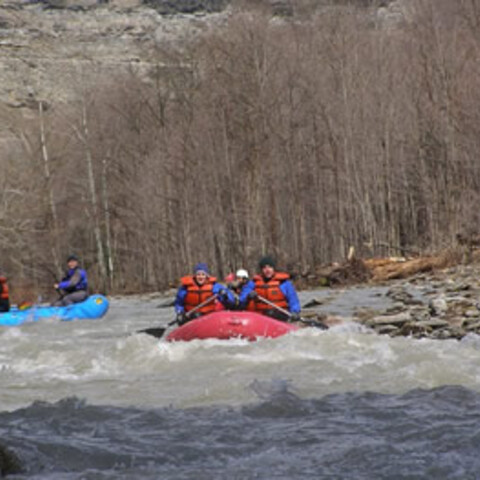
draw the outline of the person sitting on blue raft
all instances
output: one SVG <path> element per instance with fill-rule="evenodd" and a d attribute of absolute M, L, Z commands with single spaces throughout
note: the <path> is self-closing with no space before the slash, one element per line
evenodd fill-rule
<path fill-rule="evenodd" d="M 51 306 L 66 306 L 84 301 L 88 296 L 88 283 L 86 271 L 79 266 L 79 258 L 75 255 L 70 255 L 67 259 L 67 263 L 68 269 L 63 279 L 58 283 L 54 283 L 54 288 L 59 292 L 60 296 Z"/>
<path fill-rule="evenodd" d="M 176 316 L 176 322 L 180 325 L 206 314 L 217 310 L 216 299 L 226 308 L 234 307 L 236 299 L 232 292 L 225 286 L 217 282 L 216 277 L 211 276 L 208 267 L 206 263 L 198 263 L 194 268 L 193 275 L 181 277 L 181 285 L 178 289 L 174 305 Z"/>

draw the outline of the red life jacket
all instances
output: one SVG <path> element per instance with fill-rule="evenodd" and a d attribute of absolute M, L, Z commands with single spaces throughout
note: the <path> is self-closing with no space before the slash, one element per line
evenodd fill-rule
<path fill-rule="evenodd" d="M 5 300 L 9 300 L 9 289 L 7 283 L 6 284 L 7 280 L 6 277 L 2 277 L 4 276 L 0 277 L 0 299 Z"/>
<path fill-rule="evenodd" d="M 188 290 L 184 300 L 184 306 L 185 312 L 188 312 L 197 306 L 213 296 L 213 286 L 216 281 L 216 277 L 208 277 L 205 283 L 201 287 L 196 283 L 193 276 L 186 276 L 181 279 L 181 284 Z M 213 312 L 215 309 L 215 303 L 213 300 L 209 303 L 196 311 L 203 314 Z"/>
<path fill-rule="evenodd" d="M 290 278 L 290 277 L 287 273 L 275 272 L 274 276 L 267 282 L 261 275 L 256 275 L 252 278 L 256 285 L 254 289 L 258 295 L 273 303 L 278 307 L 286 309 L 288 308 L 288 303 L 280 288 L 281 283 Z M 261 312 L 271 310 L 272 306 L 267 304 L 259 299 L 254 299 L 249 302 L 247 306 L 247 310 Z"/>

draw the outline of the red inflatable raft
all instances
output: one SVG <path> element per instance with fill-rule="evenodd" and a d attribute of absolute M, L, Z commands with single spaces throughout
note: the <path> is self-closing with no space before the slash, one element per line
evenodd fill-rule
<path fill-rule="evenodd" d="M 254 312 L 244 311 L 218 311 L 206 315 L 191 321 L 171 332 L 167 337 L 167 341 L 188 341 L 196 339 L 207 339 L 212 338 L 219 339 L 242 338 L 254 341 L 263 337 L 273 338 L 281 336 L 298 329 L 298 326 L 276 320 Z"/>

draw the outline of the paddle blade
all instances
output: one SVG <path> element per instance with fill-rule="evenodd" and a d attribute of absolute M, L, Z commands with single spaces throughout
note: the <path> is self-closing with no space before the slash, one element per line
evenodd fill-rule
<path fill-rule="evenodd" d="M 167 329 L 162 327 L 158 327 L 156 328 L 149 328 L 137 331 L 136 333 L 144 333 L 155 337 L 156 338 L 161 338 L 164 334 Z"/>

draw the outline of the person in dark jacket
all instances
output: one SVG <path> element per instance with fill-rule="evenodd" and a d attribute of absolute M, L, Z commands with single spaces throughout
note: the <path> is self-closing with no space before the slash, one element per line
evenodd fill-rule
<path fill-rule="evenodd" d="M 58 283 L 54 283 L 54 288 L 59 292 L 60 296 L 52 305 L 57 306 L 66 306 L 75 303 L 81 302 L 88 297 L 88 283 L 86 271 L 79 266 L 79 258 L 75 255 L 70 255 L 67 259 L 67 263 L 68 269 L 63 279 Z"/>
<path fill-rule="evenodd" d="M 240 307 L 251 311 L 255 311 L 281 320 L 298 321 L 301 308 L 297 293 L 293 284 L 290 280 L 290 276 L 286 273 L 275 271 L 276 263 L 272 257 L 266 256 L 261 259 L 259 263 L 260 273 L 254 276 L 251 282 L 248 283 L 242 291 L 239 299 Z M 290 315 L 283 313 L 288 311 Z"/>
<path fill-rule="evenodd" d="M 174 306 L 177 317 L 176 318 L 178 324 L 181 325 L 200 316 L 216 311 L 217 308 L 215 302 L 217 299 L 225 308 L 229 308 L 235 304 L 235 298 L 232 292 L 225 286 L 217 282 L 217 279 L 210 274 L 207 264 L 203 263 L 198 263 L 194 268 L 193 275 L 183 277 L 175 299 Z"/>

